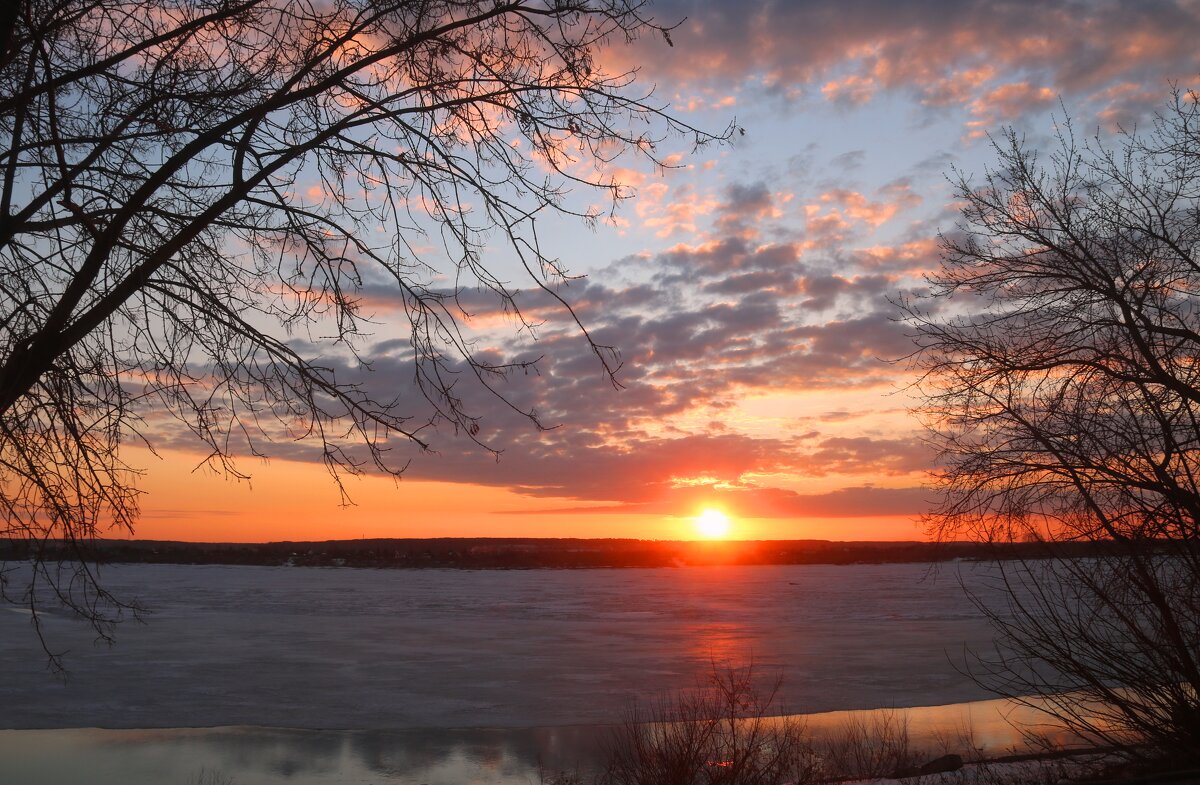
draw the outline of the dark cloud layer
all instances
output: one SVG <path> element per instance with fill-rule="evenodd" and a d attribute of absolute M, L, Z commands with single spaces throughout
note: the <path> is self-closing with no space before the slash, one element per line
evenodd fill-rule
<path fill-rule="evenodd" d="M 881 90 L 910 90 L 926 107 L 965 106 L 986 122 L 1005 121 L 1064 96 L 1089 101 L 1110 120 L 1139 116 L 1158 102 L 1169 79 L 1192 79 L 1200 68 L 1194 33 L 1200 24 L 1200 7 L 1186 0 L 1069 0 L 1065 2 L 966 0 L 878 0 L 765 2 L 751 6 L 719 0 L 662 0 L 653 7 L 658 20 L 686 20 L 673 35 L 674 48 L 647 41 L 628 54 L 660 81 L 726 91 L 751 80 L 782 96 L 810 95 L 841 103 L 865 103 Z"/>
<path fill-rule="evenodd" d="M 829 436 L 824 421 L 806 422 L 770 435 L 738 426 L 738 401 L 748 395 L 879 387 L 894 382 L 898 369 L 884 361 L 911 351 L 905 332 L 891 317 L 885 296 L 897 283 L 884 264 L 865 274 L 857 260 L 839 257 L 843 242 L 853 244 L 914 200 L 907 183 L 898 181 L 865 196 L 848 189 L 827 192 L 811 200 L 831 225 L 792 231 L 769 243 L 755 237 L 757 227 L 780 218 L 786 199 L 759 180 L 726 183 L 711 212 L 711 232 L 636 261 L 640 277 L 616 275 L 574 280 L 560 289 L 595 341 L 622 350 L 621 390 L 612 389 L 577 326 L 555 299 L 536 287 L 516 294 L 516 304 L 526 319 L 539 324 L 536 341 L 514 334 L 511 312 L 494 293 L 469 289 L 445 299 L 446 307 L 476 329 L 476 359 L 498 364 L 540 357 L 536 372 L 494 380 L 494 392 L 480 386 L 460 360 L 446 366 L 465 409 L 480 416 L 479 440 L 500 452 L 498 458 L 442 423 L 421 431 L 434 452 L 423 453 L 397 439 L 390 457 L 399 465 L 411 458 L 406 477 L 507 487 L 531 497 L 571 499 L 631 512 L 655 509 L 671 515 L 708 500 L 743 514 L 765 517 L 849 517 L 922 511 L 914 489 L 882 491 L 867 486 L 871 478 L 910 477 L 926 468 L 930 458 L 918 443 L 880 436 Z M 418 424 L 433 413 L 415 385 L 413 349 L 406 338 L 384 338 L 360 348 L 369 366 L 347 355 L 322 357 L 341 381 L 357 384 L 381 400 L 396 398 Z M 838 493 L 803 495 L 759 485 L 753 477 L 780 476 L 863 478 L 861 487 Z M 369 283 L 362 291 L 362 305 L 402 335 L 403 304 L 393 286 Z M 322 460 L 315 444 L 280 439 L 271 454 L 306 461 Z M 538 430 L 520 411 L 533 411 L 550 430 Z M 320 351 L 318 345 L 294 344 L 303 354 Z M 175 434 L 159 444 L 186 442 L 186 434 Z"/>

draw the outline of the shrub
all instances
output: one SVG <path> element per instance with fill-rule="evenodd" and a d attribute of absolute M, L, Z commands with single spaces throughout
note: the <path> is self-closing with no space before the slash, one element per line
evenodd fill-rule
<path fill-rule="evenodd" d="M 756 681 L 753 664 L 743 667 L 714 665 L 705 682 L 693 689 L 659 701 L 648 713 L 635 704 L 609 742 L 607 767 L 600 781 L 605 785 L 772 785 L 813 781 L 814 759 L 807 741 L 803 722 L 794 716 L 771 716 L 780 681 L 763 690 Z"/>

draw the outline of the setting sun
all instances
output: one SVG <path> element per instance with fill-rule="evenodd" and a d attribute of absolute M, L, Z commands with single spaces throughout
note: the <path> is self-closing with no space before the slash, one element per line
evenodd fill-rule
<path fill-rule="evenodd" d="M 705 538 L 712 539 L 718 539 L 726 537 L 730 530 L 731 522 L 728 516 L 719 510 L 707 507 L 700 515 L 695 518 L 695 522 L 698 533 Z"/>

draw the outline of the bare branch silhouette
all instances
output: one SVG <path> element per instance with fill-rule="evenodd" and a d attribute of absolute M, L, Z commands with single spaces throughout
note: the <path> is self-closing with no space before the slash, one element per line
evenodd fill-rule
<path fill-rule="evenodd" d="M 943 495 L 928 524 L 936 537 L 1043 543 L 1046 560 L 996 566 L 1007 607 L 983 607 L 998 633 L 999 659 L 974 663 L 982 680 L 1004 695 L 1045 697 L 1060 720 L 1099 741 L 1139 750 L 1132 742 L 1149 742 L 1153 751 L 1194 758 L 1200 747 L 1200 260 L 1200 115 L 1194 93 L 1177 93 L 1149 130 L 1079 141 L 1069 121 L 1061 125 L 1055 150 L 1041 157 L 1011 130 L 993 141 L 999 164 L 976 183 L 956 174 L 963 221 L 942 239 L 943 265 L 925 293 L 900 303 L 915 331 L 923 415 L 942 458 L 934 483 Z M 1067 558 L 1057 546 L 1071 540 L 1106 542 L 1107 556 L 1086 559 Z"/>
<path fill-rule="evenodd" d="M 505 242 L 512 260 L 578 324 L 559 287 L 570 273 L 538 240 L 537 219 L 552 212 L 593 222 L 630 194 L 611 172 L 629 156 L 665 166 L 657 146 L 669 136 L 697 145 L 720 139 L 672 118 L 630 72 L 606 73 L 601 51 L 640 35 L 668 32 L 634 0 L 21 0 L 0 44 L 0 507 L 7 536 L 83 541 L 109 529 L 132 531 L 138 512 L 137 470 L 122 460 L 120 447 L 131 440 L 154 446 L 151 414 L 184 424 L 209 453 L 208 464 L 238 476 L 237 454 L 262 455 L 276 438 L 313 440 L 335 481 L 347 473 L 404 471 L 389 446 L 404 442 L 424 446 L 423 427 L 444 423 L 478 442 L 481 412 L 465 404 L 461 386 L 475 383 L 540 427 L 535 413 L 514 404 L 497 382 L 537 360 L 497 361 L 474 350 L 459 294 L 480 288 L 527 328 L 515 291 L 483 253 L 486 245 Z M 385 282 L 406 320 L 393 334 L 407 340 L 414 387 L 432 408 L 396 391 L 383 398 L 336 368 L 370 369 L 370 358 L 360 356 L 372 317 L 361 306 L 365 286 Z M 60 598 L 105 631 L 107 604 L 67 592 Z M 596 342 L 579 323 L 604 373 L 615 382 L 618 350 Z M 41 578 L 62 585 L 48 567 Z"/>

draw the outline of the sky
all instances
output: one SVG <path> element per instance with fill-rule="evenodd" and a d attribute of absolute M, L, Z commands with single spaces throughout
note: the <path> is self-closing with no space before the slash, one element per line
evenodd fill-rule
<path fill-rule="evenodd" d="M 1034 147 L 1047 147 L 1067 115 L 1080 137 L 1143 128 L 1176 87 L 1200 86 L 1200 2 L 1009 2 L 909 0 L 755 2 L 664 0 L 651 6 L 658 21 L 682 20 L 669 45 L 649 37 L 604 53 L 609 69 L 632 68 L 683 121 L 718 132 L 732 121 L 746 130 L 729 144 L 692 151 L 684 140 L 668 141 L 670 170 L 634 165 L 617 173 L 636 196 L 594 229 L 568 220 L 545 222 L 541 240 L 579 278 L 560 289 L 597 341 L 621 349 L 620 390 L 610 385 L 573 324 L 530 290 L 520 304 L 543 322 L 533 339 L 481 297 L 472 320 L 483 350 L 499 356 L 543 356 L 538 372 L 504 381 L 506 396 L 539 412 L 547 431 L 473 390 L 465 395 L 483 414 L 481 438 L 498 456 L 450 433 L 432 433 L 432 452 L 416 452 L 401 480 L 369 474 L 346 479 L 347 506 L 310 445 L 283 443 L 268 448 L 270 459 L 239 458 L 248 481 L 214 473 L 186 437 L 165 434 L 155 440 L 156 455 L 131 447 L 126 459 L 145 470 L 139 538 L 208 541 L 318 540 L 369 537 L 510 536 L 692 538 L 704 509 L 720 510 L 730 518 L 730 537 L 749 539 L 907 540 L 924 537 L 920 517 L 932 498 L 923 485 L 935 461 L 912 409 L 911 341 L 891 302 L 939 266 L 937 235 L 956 226 L 953 171 L 977 178 L 994 159 L 988 136 L 1012 126 Z M 373 369 L 363 379 L 382 390 L 408 376 L 394 296 L 369 284 L 364 294 L 379 322 L 364 347 Z M 510 262 L 499 245 L 487 256 L 502 272 Z"/>

